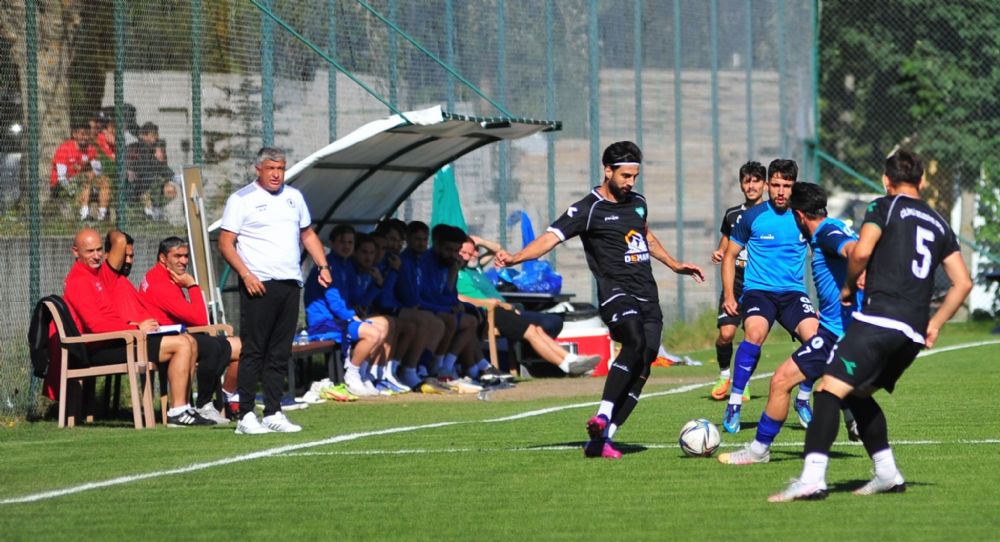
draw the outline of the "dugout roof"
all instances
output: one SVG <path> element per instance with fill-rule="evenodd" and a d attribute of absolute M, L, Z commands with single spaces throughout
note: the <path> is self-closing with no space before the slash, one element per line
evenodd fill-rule
<path fill-rule="evenodd" d="M 541 132 L 561 130 L 561 122 L 523 119 L 472 117 L 445 112 L 439 106 L 423 110 L 407 112 L 370 123 L 319 150 L 289 168 L 285 181 L 303 192 L 317 231 L 323 239 L 334 223 L 373 224 L 393 213 L 419 185 L 432 176 L 442 167 L 479 148 L 495 142 L 518 139 Z"/>

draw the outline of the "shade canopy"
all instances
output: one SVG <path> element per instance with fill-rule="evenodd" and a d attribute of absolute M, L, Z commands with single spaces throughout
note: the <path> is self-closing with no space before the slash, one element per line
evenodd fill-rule
<path fill-rule="evenodd" d="M 438 107 L 408 112 L 370 123 L 321 149 L 289 168 L 285 181 L 302 192 L 309 207 L 314 225 L 321 237 L 336 223 L 373 224 L 392 214 L 421 183 L 430 178 L 441 168 L 466 154 L 491 143 L 522 138 L 541 132 L 561 130 L 561 122 L 520 119 L 474 117 L 451 114 Z"/>

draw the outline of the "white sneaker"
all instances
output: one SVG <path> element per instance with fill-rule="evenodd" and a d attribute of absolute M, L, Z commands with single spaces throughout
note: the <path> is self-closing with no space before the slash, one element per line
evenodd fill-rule
<path fill-rule="evenodd" d="M 730 453 L 723 453 L 718 456 L 718 461 L 723 464 L 740 465 L 745 465 L 759 463 L 765 463 L 769 462 L 769 450 L 762 455 L 758 455 L 751 450 L 750 444 L 747 444 L 743 449 Z"/>
<path fill-rule="evenodd" d="M 344 375 L 344 383 L 351 394 L 361 397 L 378 395 L 378 392 L 374 390 L 370 391 L 364 384 L 359 375 L 353 375 L 349 373 Z"/>
<path fill-rule="evenodd" d="M 884 480 L 876 476 L 866 484 L 853 492 L 854 495 L 865 496 L 880 493 L 900 493 L 905 492 L 906 484 L 904 479 L 901 474 L 897 471 L 894 477 Z"/>
<path fill-rule="evenodd" d="M 302 427 L 289 421 L 283 413 L 279 411 L 271 415 L 264 417 L 262 421 L 264 427 L 271 431 L 278 432 L 292 433 L 301 431 Z"/>
<path fill-rule="evenodd" d="M 825 499 L 828 495 L 826 483 L 810 484 L 806 484 L 797 479 L 792 479 L 789 486 L 783 491 L 773 495 L 768 498 L 768 502 L 788 502 L 798 500 L 818 500 Z"/>
<path fill-rule="evenodd" d="M 211 402 L 208 402 L 203 407 L 196 409 L 197 413 L 204 418 L 214 422 L 218 425 L 228 425 L 231 421 L 224 416 L 223 417 Z"/>
<path fill-rule="evenodd" d="M 387 371 L 385 376 L 385 380 L 389 382 L 394 386 L 400 389 L 404 393 L 412 391 L 410 387 L 406 385 L 401 382 L 393 375 Z"/>
<path fill-rule="evenodd" d="M 362 382 L 364 389 L 368 391 L 370 395 L 380 395 L 379 389 L 377 389 L 372 381 L 367 379 L 363 379 Z"/>
<path fill-rule="evenodd" d="M 235 430 L 235 434 L 262 434 L 272 432 L 272 430 L 262 425 L 258 420 L 255 413 L 249 411 L 239 422 Z"/>
<path fill-rule="evenodd" d="M 568 367 L 569 371 L 568 372 L 569 376 L 582 376 L 594 370 L 597 365 L 601 360 L 600 356 L 596 355 L 589 355 L 585 356 L 580 356 L 575 360 L 570 362 Z"/>
<path fill-rule="evenodd" d="M 466 394 L 477 393 L 483 390 L 483 387 L 467 376 L 460 379 L 453 380 L 445 384 L 460 394 Z"/>

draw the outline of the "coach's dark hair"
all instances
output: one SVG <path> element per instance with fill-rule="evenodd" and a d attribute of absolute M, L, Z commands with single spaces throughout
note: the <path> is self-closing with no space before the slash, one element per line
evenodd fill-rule
<path fill-rule="evenodd" d="M 828 213 L 826 208 L 827 204 L 827 195 L 825 190 L 817 184 L 803 182 L 797 183 L 792 187 L 792 191 L 788 204 L 791 209 L 800 211 L 810 218 L 819 218 L 826 217 Z"/>
<path fill-rule="evenodd" d="M 421 221 L 414 220 L 410 222 L 406 225 L 406 234 L 408 235 L 420 232 L 426 233 L 430 234 L 430 229 L 428 225 Z"/>
<path fill-rule="evenodd" d="M 767 172 L 764 166 L 760 163 L 756 161 L 748 161 L 739 168 L 739 181 L 741 182 L 745 177 L 749 176 L 753 178 L 757 178 L 765 181 Z"/>
<path fill-rule="evenodd" d="M 392 218 L 388 218 L 378 223 L 375 229 L 375 231 L 383 235 L 385 235 L 388 231 L 393 230 L 397 232 L 401 237 L 405 238 L 407 231 L 407 224 L 401 220 Z"/>
<path fill-rule="evenodd" d="M 177 236 L 171 236 L 162 240 L 159 244 L 158 251 L 158 255 L 162 255 L 167 256 L 171 250 L 180 247 L 185 247 L 189 245 L 187 241 Z"/>
<path fill-rule="evenodd" d="M 364 244 L 369 243 L 375 245 L 375 241 L 372 236 L 366 233 L 355 233 L 355 251 Z"/>
<path fill-rule="evenodd" d="M 794 160 L 786 159 L 775 159 L 769 164 L 767 172 L 767 179 L 768 181 L 777 174 L 782 178 L 786 180 L 795 181 L 797 180 L 798 168 L 796 163 Z"/>
<path fill-rule="evenodd" d="M 892 184 L 906 183 L 914 186 L 918 186 L 924 174 L 924 170 L 921 159 L 914 153 L 903 149 L 899 149 L 888 157 L 885 163 L 884 174 Z"/>
<path fill-rule="evenodd" d="M 445 224 L 438 224 L 433 229 L 431 235 L 433 244 L 443 243 L 441 242 L 463 243 L 467 236 L 467 234 L 461 229 L 457 227 Z"/>
<path fill-rule="evenodd" d="M 630 141 L 619 141 L 608 146 L 604 151 L 602 157 L 602 164 L 606 167 L 611 167 L 613 171 L 620 166 L 613 165 L 617 163 L 626 163 L 631 162 L 638 163 L 642 163 L 642 152 L 636 144 Z"/>
<path fill-rule="evenodd" d="M 109 231 L 106 235 L 104 241 L 104 248 L 105 252 L 110 252 L 112 243 L 111 236 L 113 232 Z M 129 234 L 124 232 L 119 232 L 125 237 L 126 241 L 126 245 L 130 246 L 134 246 L 134 240 Z"/>
<path fill-rule="evenodd" d="M 351 225 L 347 224 L 338 224 L 331 230 L 328 237 L 329 241 L 333 242 L 340 237 L 344 235 L 349 234 L 356 235 L 355 229 Z"/>

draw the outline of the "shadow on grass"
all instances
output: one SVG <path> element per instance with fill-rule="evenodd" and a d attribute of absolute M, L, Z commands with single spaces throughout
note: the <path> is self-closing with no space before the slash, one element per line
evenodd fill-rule
<path fill-rule="evenodd" d="M 856 479 L 854 480 L 846 480 L 829 485 L 829 492 L 852 492 L 860 488 L 870 481 L 867 479 Z M 929 487 L 937 485 L 933 483 L 915 483 L 908 480 L 906 484 L 907 489 L 916 486 L 921 487 L 925 486 Z"/>

